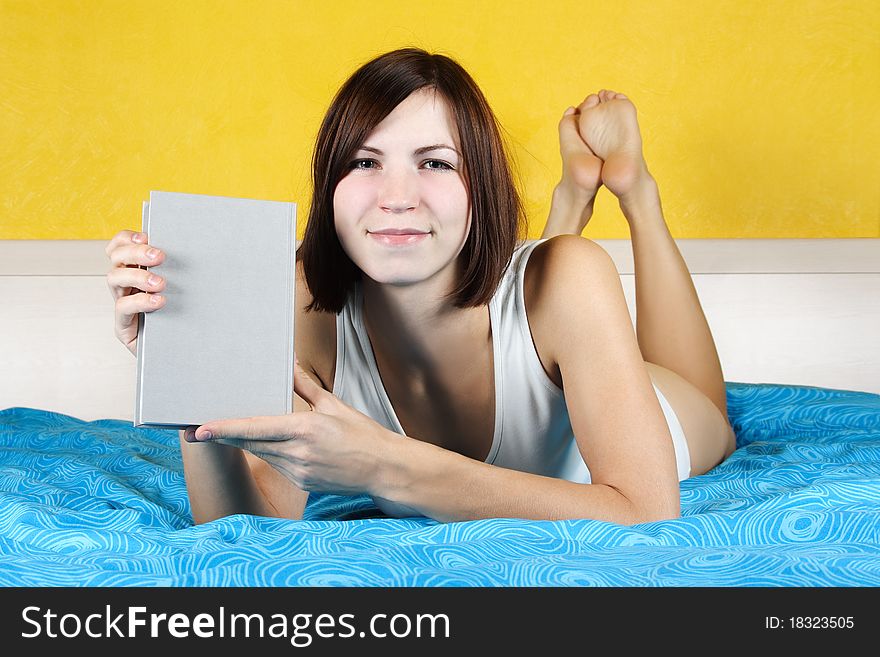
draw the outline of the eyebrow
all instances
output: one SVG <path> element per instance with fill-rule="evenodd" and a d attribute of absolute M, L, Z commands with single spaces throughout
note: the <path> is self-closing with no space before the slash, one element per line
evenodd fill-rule
<path fill-rule="evenodd" d="M 419 148 L 414 151 L 414 155 L 420 155 L 429 152 L 442 149 L 449 150 L 459 155 L 458 151 L 453 147 L 443 144 L 433 144 L 435 145 L 424 146 Z M 372 152 L 378 155 L 385 155 L 382 151 L 376 148 L 364 145 L 357 150 L 362 150 Z"/>

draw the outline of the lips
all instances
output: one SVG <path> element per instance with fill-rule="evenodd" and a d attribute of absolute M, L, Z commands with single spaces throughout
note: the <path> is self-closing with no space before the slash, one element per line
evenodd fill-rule
<path fill-rule="evenodd" d="M 401 229 L 385 229 L 378 231 L 369 231 L 369 236 L 375 241 L 384 246 L 392 246 L 396 247 L 413 245 L 424 241 L 430 236 L 430 232 L 420 231 L 416 229 L 406 228 Z"/>
<path fill-rule="evenodd" d="M 386 228 L 374 231 L 367 231 L 372 234 L 387 235 L 412 235 L 427 234 L 429 231 L 420 230 L 415 228 Z"/>

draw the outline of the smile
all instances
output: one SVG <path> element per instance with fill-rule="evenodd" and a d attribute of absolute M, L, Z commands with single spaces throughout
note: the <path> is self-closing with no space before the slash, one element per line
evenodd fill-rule
<path fill-rule="evenodd" d="M 370 237 L 381 244 L 388 246 L 406 246 L 418 243 L 429 237 L 430 233 L 387 234 L 381 233 L 369 233 Z"/>

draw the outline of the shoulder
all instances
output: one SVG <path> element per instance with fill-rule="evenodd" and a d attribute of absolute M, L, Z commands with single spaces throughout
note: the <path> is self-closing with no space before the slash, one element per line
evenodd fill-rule
<path fill-rule="evenodd" d="M 306 308 L 312 301 L 312 296 L 306 281 L 301 261 L 296 261 L 296 274 L 295 303 L 296 307 L 294 332 L 295 338 L 295 350 L 299 361 L 306 371 L 317 375 L 322 385 L 328 390 L 332 388 L 335 369 L 336 347 L 336 314 L 316 311 L 306 312 Z"/>
<path fill-rule="evenodd" d="M 553 237 L 535 246 L 527 264 L 526 278 L 537 277 L 550 273 L 555 274 L 558 282 L 565 282 L 559 280 L 559 276 L 570 278 L 576 278 L 582 275 L 585 266 L 589 271 L 595 268 L 616 271 L 613 261 L 606 251 L 594 241 L 579 236 L 566 234 Z"/>
<path fill-rule="evenodd" d="M 559 375 L 559 361 L 562 356 L 561 346 L 573 340 L 587 337 L 590 323 L 599 320 L 602 314 L 599 309 L 610 298 L 624 299 L 618 272 L 612 259 L 602 247 L 589 239 L 572 235 L 559 235 L 536 245 L 529 256 L 523 276 L 523 296 L 532 337 L 541 360 L 549 375 L 555 380 Z"/>
<path fill-rule="evenodd" d="M 565 308 L 575 309 L 589 297 L 585 293 L 609 286 L 620 288 L 619 274 L 612 259 L 603 248 L 591 240 L 576 235 L 561 235 L 549 239 L 535 246 L 529 257 L 523 276 L 524 295 L 531 316 L 532 308 L 537 312 L 565 312 Z M 551 316 L 542 318 L 550 321 Z"/>

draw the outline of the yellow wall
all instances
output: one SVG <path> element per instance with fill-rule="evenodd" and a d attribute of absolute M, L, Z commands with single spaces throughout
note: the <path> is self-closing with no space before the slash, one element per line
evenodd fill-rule
<path fill-rule="evenodd" d="M 302 221 L 307 215 L 311 148 L 321 118 L 335 90 L 359 64 L 384 51 L 411 44 L 454 56 L 475 76 L 514 142 L 534 236 L 540 235 L 559 170 L 556 124 L 564 109 L 603 86 L 627 93 L 638 106 L 648 163 L 659 183 L 669 226 L 675 237 L 880 237 L 880 5 L 872 0 L 614 0 L 578 0 L 525 3 L 496 0 L 394 1 L 326 0 L 0 0 L 0 239 L 108 239 L 121 228 L 140 228 L 140 205 L 151 189 L 299 201 Z M 606 189 L 585 235 L 595 238 L 628 238 L 627 227 Z"/>

